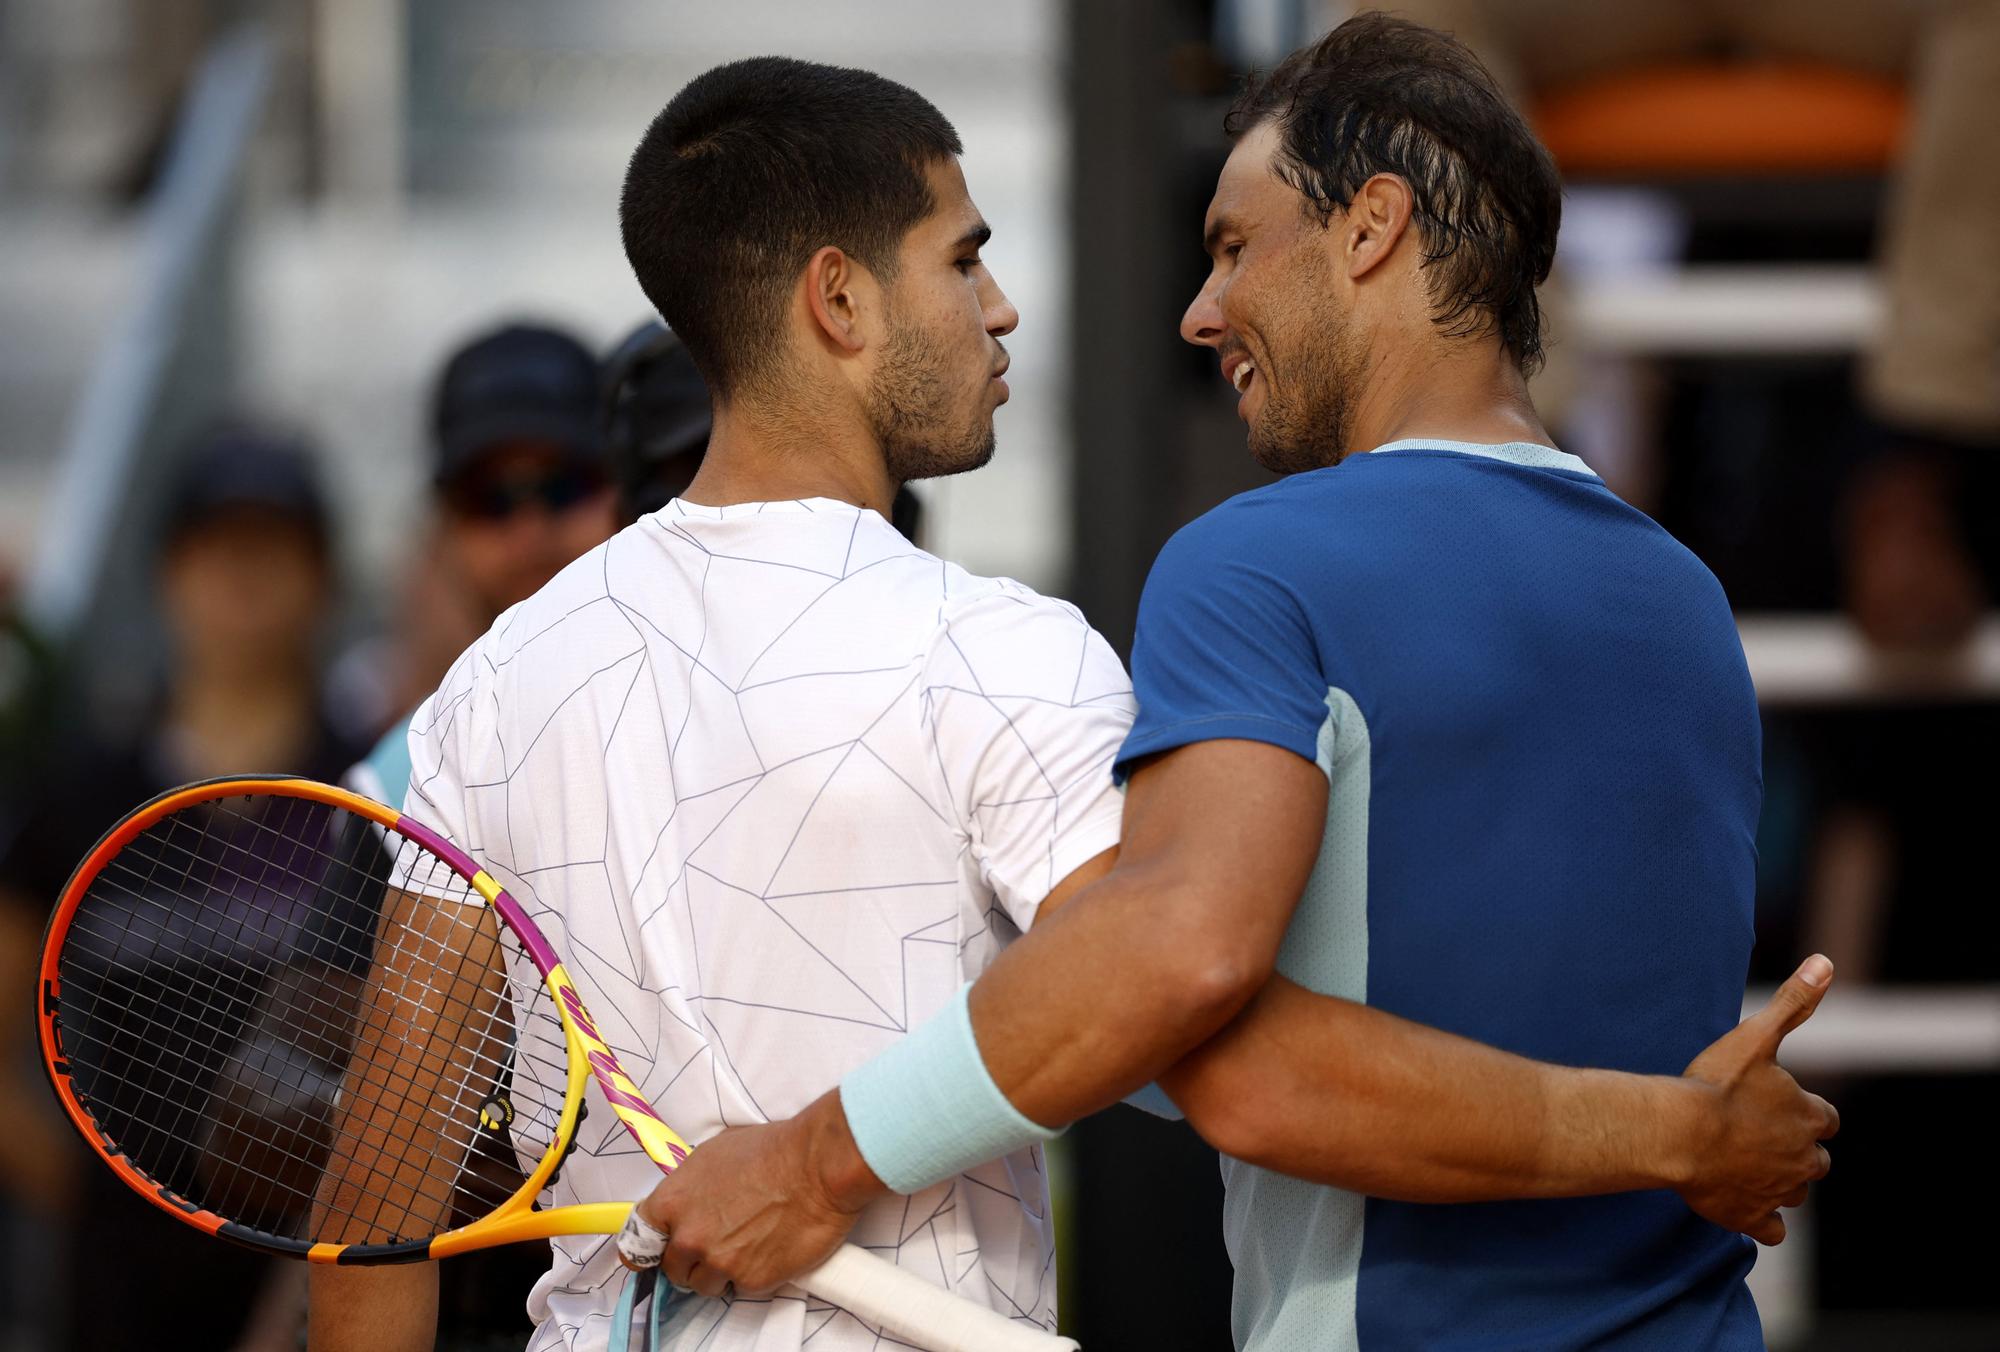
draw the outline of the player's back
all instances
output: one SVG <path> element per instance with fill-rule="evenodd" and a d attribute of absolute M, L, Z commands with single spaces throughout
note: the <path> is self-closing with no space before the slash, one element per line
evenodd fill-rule
<path fill-rule="evenodd" d="M 563 953 L 596 1020 L 659 1113 L 695 1143 L 725 1127 L 791 1116 L 944 1003 L 1024 926 L 1055 881 L 1117 840 L 1118 800 L 1102 770 L 1129 722 L 1129 686 L 1117 661 L 1072 608 L 1005 581 L 976 578 L 913 547 L 871 511 L 820 499 L 709 508 L 674 501 L 575 563 L 474 645 L 412 725 L 412 812 L 440 823 L 521 899 Z M 1054 1323 L 1053 1256 L 1040 1151 L 1023 1151 L 908 1199 L 894 1198 L 863 1213 L 852 1241 L 1019 1319 Z M 874 1347 L 873 1332 L 797 1295 L 766 1301 L 688 1301 L 672 1315 L 670 1343 L 710 1351 Z M 540 1326 L 531 1348 L 598 1348 L 622 1273 L 603 1240 L 562 1241 L 530 1308 Z M 600 1104 L 556 1184 L 561 1201 L 641 1196 L 659 1176 Z"/>
<path fill-rule="evenodd" d="M 1725 598 L 1709 571 L 1649 520 L 1619 501 L 1574 458 L 1535 448 L 1452 449 L 1436 442 L 1368 454 L 1233 500 L 1205 523 L 1212 552 L 1249 549 L 1293 581 L 1329 694 L 1323 753 L 1332 783 L 1326 844 L 1279 961 L 1301 983 L 1542 1060 L 1674 1075 L 1737 1019 L 1750 944 L 1760 736 L 1754 697 Z M 1230 1162 L 1227 1222 L 1239 1274 L 1238 1342 L 1257 1352 L 1341 1349 L 1761 1348 L 1756 1316 L 1742 1282 L 1752 1246 L 1697 1218 L 1669 1192 L 1516 1204 L 1422 1206 L 1361 1199 Z"/>

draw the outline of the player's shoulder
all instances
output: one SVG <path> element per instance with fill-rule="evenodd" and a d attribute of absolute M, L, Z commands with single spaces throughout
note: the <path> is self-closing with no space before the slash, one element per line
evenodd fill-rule
<path fill-rule="evenodd" d="M 1156 561 L 1155 573 L 1211 569 L 1229 562 L 1278 565 L 1339 550 L 1369 518 L 1352 507 L 1360 476 L 1342 474 L 1339 466 L 1292 475 L 1230 497 L 1175 532 Z"/>
<path fill-rule="evenodd" d="M 1059 598 L 1047 596 L 1012 578 L 980 576 L 946 563 L 945 583 L 927 665 L 931 684 L 968 681 L 977 688 L 1022 690 L 1054 682 L 1069 700 L 1083 685 L 1129 688 L 1121 662 L 1076 606 Z"/>
<path fill-rule="evenodd" d="M 1082 612 L 1069 601 L 1041 594 L 1028 585 L 1008 577 L 976 575 L 957 565 L 945 563 L 939 620 L 941 625 L 970 622 L 998 622 L 1025 617 L 1058 620 L 1072 626 L 1088 626 Z"/>

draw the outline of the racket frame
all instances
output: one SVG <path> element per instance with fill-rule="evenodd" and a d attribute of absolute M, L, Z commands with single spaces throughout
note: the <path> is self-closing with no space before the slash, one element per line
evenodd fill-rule
<path fill-rule="evenodd" d="M 535 1199 L 549 1184 L 570 1148 L 581 1115 L 586 1084 L 593 1076 L 614 1113 L 664 1173 L 685 1159 L 692 1149 L 654 1112 L 592 1020 L 561 960 L 520 906 L 486 870 L 428 827 L 383 804 L 341 788 L 288 775 L 213 778 L 166 791 L 127 815 L 106 832 L 71 874 L 46 927 L 36 994 L 36 1017 L 44 1067 L 65 1115 L 110 1170 L 146 1201 L 198 1230 L 255 1249 L 322 1263 L 373 1264 L 425 1261 L 511 1242 L 581 1234 L 615 1234 L 622 1226 L 631 1203 L 590 1203 L 535 1211 Z M 205 802 L 244 796 L 276 796 L 321 803 L 357 815 L 431 852 L 460 875 L 515 936 L 547 987 L 564 1032 L 568 1064 L 563 1106 L 550 1145 L 520 1188 L 485 1216 L 427 1239 L 394 1243 L 318 1244 L 237 1223 L 167 1188 L 136 1167 L 98 1124 L 75 1090 L 62 1041 L 60 957 L 72 918 L 100 872 L 125 846 L 174 813 Z"/>

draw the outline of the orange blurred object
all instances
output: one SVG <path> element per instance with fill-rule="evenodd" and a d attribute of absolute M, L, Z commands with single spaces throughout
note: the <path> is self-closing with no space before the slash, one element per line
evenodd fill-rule
<path fill-rule="evenodd" d="M 1712 63 L 1648 68 L 1574 82 L 1546 91 L 1532 107 L 1532 122 L 1564 173 L 1588 175 L 1883 172 L 1897 158 L 1908 119 L 1907 96 L 1898 82 L 1845 69 L 1806 64 Z"/>

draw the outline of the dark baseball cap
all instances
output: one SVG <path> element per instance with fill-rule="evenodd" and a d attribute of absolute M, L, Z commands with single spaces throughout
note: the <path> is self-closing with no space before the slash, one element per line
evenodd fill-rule
<path fill-rule="evenodd" d="M 194 441 L 183 455 L 166 496 L 165 537 L 173 539 L 227 512 L 258 511 L 295 520 L 324 545 L 329 538 L 329 515 L 310 444 L 300 432 L 272 427 L 235 424 L 214 428 Z"/>
<path fill-rule="evenodd" d="M 598 427 L 599 368 L 588 349 L 568 332 L 548 327 L 514 323 L 482 336 L 460 348 L 447 362 L 434 396 L 433 415 L 437 481 L 449 481 L 495 449 L 514 443 L 540 443 L 554 447 L 572 459 L 601 465 L 604 455 Z"/>
<path fill-rule="evenodd" d="M 686 486 L 698 466 L 712 430 L 709 391 L 691 356 L 676 335 L 660 323 L 648 320 L 627 336 L 606 359 L 602 402 L 603 438 L 625 515 L 632 517 L 656 510 Z"/>

